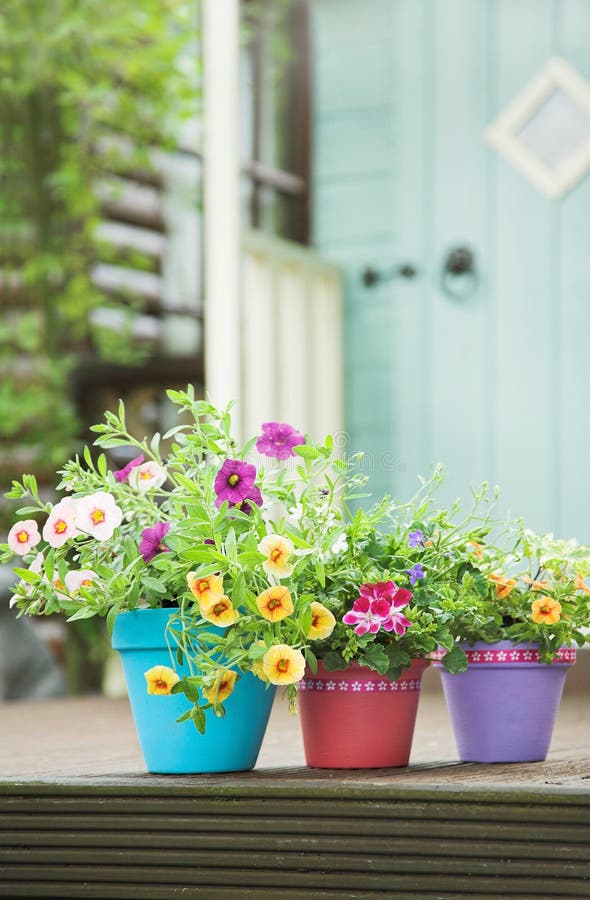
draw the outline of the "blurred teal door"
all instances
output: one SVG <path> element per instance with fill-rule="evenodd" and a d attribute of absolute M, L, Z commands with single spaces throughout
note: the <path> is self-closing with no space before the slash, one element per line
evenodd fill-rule
<path fill-rule="evenodd" d="M 584 178 L 561 200 L 550 199 L 485 142 L 484 131 L 553 55 L 564 58 L 582 75 L 590 78 L 590 2 L 586 0 L 312 0 L 314 15 L 315 115 L 315 241 L 321 252 L 345 266 L 348 274 L 347 349 L 348 430 L 352 447 L 368 447 L 374 488 L 406 497 L 435 460 L 449 469 L 449 495 L 464 494 L 469 484 L 485 479 L 503 486 L 505 506 L 537 528 L 590 541 L 590 178 Z M 443 285 L 443 268 L 451 250 L 466 246 L 473 252 L 478 280 L 471 293 L 465 277 L 446 280 L 464 296 L 455 296 Z M 365 287 L 361 274 L 367 265 L 381 269 L 408 262 L 415 266 L 418 276 Z"/>

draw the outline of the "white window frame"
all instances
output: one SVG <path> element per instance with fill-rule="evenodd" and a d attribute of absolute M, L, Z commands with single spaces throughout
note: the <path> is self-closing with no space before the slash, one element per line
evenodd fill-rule
<path fill-rule="evenodd" d="M 487 142 L 519 170 L 538 188 L 551 198 L 559 199 L 579 183 L 590 169 L 590 134 L 569 156 L 565 165 L 557 172 L 544 162 L 517 137 L 518 133 L 555 90 L 560 89 L 565 93 L 579 106 L 590 114 L 590 83 L 562 58 L 555 57 L 550 59 L 492 124 L 487 128 L 485 135 Z"/>

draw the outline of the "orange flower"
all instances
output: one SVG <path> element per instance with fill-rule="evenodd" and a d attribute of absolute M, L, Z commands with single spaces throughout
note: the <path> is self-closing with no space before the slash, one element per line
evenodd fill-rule
<path fill-rule="evenodd" d="M 475 557 L 483 557 L 483 545 L 475 541 L 471 540 L 468 543 L 469 550 Z"/>
<path fill-rule="evenodd" d="M 180 681 L 178 674 L 168 666 L 160 665 L 151 668 L 144 673 L 147 683 L 147 693 L 153 695 L 169 695 L 173 686 Z"/>
<path fill-rule="evenodd" d="M 528 576 L 524 576 L 523 580 L 531 586 L 535 590 L 543 591 L 547 589 L 549 585 L 546 580 L 538 581 L 533 579 Z"/>
<path fill-rule="evenodd" d="M 271 684 L 284 685 L 295 683 L 302 679 L 305 669 L 305 660 L 301 651 L 284 644 L 276 644 L 269 649 L 263 658 L 263 671 Z"/>
<path fill-rule="evenodd" d="M 266 559 L 262 564 L 267 575 L 281 579 L 290 576 L 294 570 L 295 564 L 292 560 L 294 553 L 294 547 L 290 540 L 275 534 L 271 534 L 264 537 L 258 545 L 259 552 L 265 555 Z"/>
<path fill-rule="evenodd" d="M 590 594 L 590 588 L 586 585 L 584 577 L 580 575 L 576 575 L 575 582 L 574 586 L 576 590 L 584 592 L 586 594 Z"/>
<path fill-rule="evenodd" d="M 205 606 L 200 606 L 200 610 L 202 618 L 213 624 L 223 628 L 227 627 L 235 623 L 239 617 L 238 611 L 234 609 L 232 602 L 226 595 L 216 596 L 212 604 Z"/>
<path fill-rule="evenodd" d="M 224 702 L 234 689 L 237 677 L 237 672 L 225 669 L 221 669 L 217 674 L 211 687 L 203 690 L 203 695 L 211 704 L 216 705 Z"/>
<path fill-rule="evenodd" d="M 332 632 L 335 626 L 336 622 L 335 618 L 331 611 L 317 601 L 313 601 L 311 605 L 312 617 L 312 622 L 307 637 L 313 640 L 320 640 L 328 637 Z"/>
<path fill-rule="evenodd" d="M 497 599 L 503 599 L 509 596 L 513 589 L 517 585 L 517 581 L 514 579 L 508 579 L 504 576 L 500 575 L 491 574 L 487 577 L 495 584 Z"/>
<path fill-rule="evenodd" d="M 562 609 L 561 605 L 554 599 L 548 596 L 544 596 L 533 601 L 531 605 L 531 617 L 535 623 L 551 625 L 559 621 Z"/>
<path fill-rule="evenodd" d="M 256 604 L 260 613 L 263 617 L 271 622 L 278 622 L 290 615 L 294 610 L 293 604 L 289 590 L 283 586 L 275 586 L 267 589 L 260 594 L 256 600 Z"/>
<path fill-rule="evenodd" d="M 205 577 L 199 577 L 193 572 L 187 573 L 187 582 L 190 589 L 202 608 L 209 606 L 219 597 L 223 596 L 223 581 L 221 577 L 217 575 L 212 575 Z"/>

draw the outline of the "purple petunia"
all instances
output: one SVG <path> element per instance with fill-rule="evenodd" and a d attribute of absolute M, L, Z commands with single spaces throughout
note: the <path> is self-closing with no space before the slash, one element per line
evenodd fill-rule
<path fill-rule="evenodd" d="M 417 581 L 424 578 L 425 574 L 424 568 L 421 563 L 417 563 L 410 569 L 406 570 L 409 577 L 410 585 L 413 586 L 417 583 Z"/>
<path fill-rule="evenodd" d="M 424 535 L 422 531 L 417 529 L 409 533 L 408 538 L 408 544 L 410 548 L 415 548 L 420 546 L 424 546 Z"/>
<path fill-rule="evenodd" d="M 220 507 L 224 501 L 228 501 L 230 506 L 234 506 L 247 500 L 258 502 L 257 497 L 260 493 L 259 489 L 255 487 L 256 470 L 255 466 L 240 460 L 226 459 L 215 477 L 214 488 L 217 497 L 215 506 Z"/>
<path fill-rule="evenodd" d="M 139 456 L 133 459 L 121 469 L 113 472 L 115 480 L 121 483 L 126 483 L 132 470 L 141 465 L 144 461 L 144 455 L 140 454 Z"/>
<path fill-rule="evenodd" d="M 262 425 L 263 434 L 257 440 L 256 447 L 259 452 L 267 456 L 281 460 L 285 460 L 294 455 L 293 448 L 306 442 L 303 434 L 287 423 L 269 422 Z"/>
<path fill-rule="evenodd" d="M 168 552 L 170 549 L 161 543 L 171 527 L 169 523 L 160 522 L 143 530 L 139 547 L 139 552 L 147 564 L 161 552 Z"/>

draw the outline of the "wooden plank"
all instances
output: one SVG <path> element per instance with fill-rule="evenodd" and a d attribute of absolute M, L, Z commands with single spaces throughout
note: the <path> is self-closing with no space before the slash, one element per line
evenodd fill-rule
<path fill-rule="evenodd" d="M 345 873 L 324 869 L 316 872 L 289 870 L 288 883 L 294 887 L 311 889 L 322 888 L 368 890 L 399 890 L 416 891 L 441 889 L 449 890 L 464 890 L 468 877 L 468 887 L 472 894 L 492 890 L 501 895 L 529 897 L 533 892 L 543 892 L 560 897 L 572 896 L 587 897 L 589 884 L 582 879 L 559 878 L 553 883 L 547 879 L 535 877 L 516 877 L 472 874 L 469 870 L 458 875 L 443 876 L 439 873 L 377 873 L 366 871 Z M 121 884 L 146 884 L 153 885 L 175 883 L 192 887 L 200 885 L 218 885 L 235 890 L 243 886 L 276 887 L 278 873 L 272 867 L 250 871 L 228 866 L 221 870 L 208 867 L 193 868 L 183 867 L 149 868 L 138 866 L 99 866 L 96 871 L 85 866 L 50 866 L 46 864 L 23 867 L 16 865 L 0 865 L 0 879 L 26 882 L 51 881 L 53 876 L 64 882 L 89 882 L 100 879 Z"/>
<path fill-rule="evenodd" d="M 197 896 L 202 900 L 228 900 L 227 888 L 208 885 L 193 888 L 182 885 L 151 886 L 126 884 L 121 886 L 103 882 L 84 883 L 79 885 L 64 882 L 42 883 L 36 882 L 34 886 L 16 882 L 5 882 L 0 888 L 0 896 L 15 900 L 20 897 L 32 898 L 31 889 L 35 891 L 34 896 L 40 898 L 94 898 L 98 900 L 174 900 L 179 897 L 183 898 Z M 313 893 L 314 900 L 368 900 L 372 898 L 383 898 L 383 891 L 341 889 L 337 891 L 326 890 L 319 886 Z M 468 885 L 467 891 L 455 890 L 452 894 L 437 889 L 421 891 L 420 897 L 426 900 L 456 900 L 461 897 L 470 898 L 477 896 L 478 900 L 498 900 L 498 893 L 482 893 L 472 894 Z M 257 900 L 277 900 L 277 887 L 265 888 L 240 886 L 239 897 Z M 309 890 L 302 890 L 283 885 L 280 890 L 281 897 L 290 900 L 310 900 Z M 534 893 L 526 896 L 525 900 L 554 900 L 555 895 Z M 407 891 L 389 890 L 387 897 L 408 900 Z"/>
<path fill-rule="evenodd" d="M 532 871 L 539 878 L 590 882 L 590 865 L 586 859 L 555 858 L 549 853 L 543 859 L 536 857 L 515 859 L 508 855 L 479 857 L 477 853 L 432 856 L 428 843 L 424 841 L 418 853 L 405 854 L 390 852 L 383 846 L 380 852 L 326 852 L 321 839 L 312 851 L 295 851 L 264 845 L 264 852 L 259 845 L 254 852 L 242 849 L 242 844 L 229 848 L 225 845 L 203 849 L 200 844 L 186 850 L 174 848 L 83 848 L 65 845 L 47 848 L 37 845 L 0 848 L 0 867 L 20 865 L 25 873 L 37 865 L 79 867 L 111 867 L 126 871 L 133 867 L 158 868 L 162 877 L 176 868 L 225 870 L 229 864 L 245 873 L 268 869 L 270 859 L 278 874 L 304 870 L 312 879 L 313 873 L 336 872 L 343 875 L 367 872 L 374 875 L 395 876 L 422 871 L 427 860 L 429 871 L 443 876 L 467 872 L 471 875 L 512 878 L 529 877 Z"/>
<path fill-rule="evenodd" d="M 262 843 L 268 852 L 312 852 L 339 853 L 398 856 L 458 857 L 504 858 L 528 860 L 545 859 L 550 855 L 553 860 L 587 861 L 590 830 L 579 825 L 554 828 L 548 826 L 535 828 L 535 842 L 525 839 L 530 836 L 529 824 L 508 834 L 505 824 L 498 825 L 498 840 L 490 832 L 489 823 L 484 827 L 453 827 L 453 839 L 448 838 L 448 828 L 440 829 L 440 835 L 434 834 L 431 825 L 415 828 L 413 838 L 409 833 L 407 823 L 401 838 L 398 829 L 380 830 L 377 838 L 354 823 L 347 834 L 332 832 L 339 821 L 327 822 L 323 819 L 321 828 L 310 818 L 308 831 L 280 833 L 275 822 L 261 826 L 248 819 L 239 838 L 240 849 L 258 852 Z M 156 832 L 147 821 L 144 830 L 129 830 L 128 816 L 113 820 L 119 823 L 119 828 L 105 828 L 102 820 L 94 823 L 94 830 L 59 830 L 60 819 L 51 820 L 53 827 L 46 827 L 42 830 L 13 829 L 13 818 L 6 822 L 12 830 L 0 831 L 0 848 L 51 848 L 55 847 L 135 849 L 161 851 L 195 849 L 195 830 L 193 820 L 175 818 L 169 833 L 159 828 Z M 226 822 L 211 818 L 199 824 L 198 848 L 217 851 L 229 833 L 236 833 L 237 816 Z M 38 816 L 27 820 L 29 826 L 39 827 Z"/>

